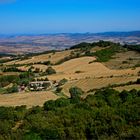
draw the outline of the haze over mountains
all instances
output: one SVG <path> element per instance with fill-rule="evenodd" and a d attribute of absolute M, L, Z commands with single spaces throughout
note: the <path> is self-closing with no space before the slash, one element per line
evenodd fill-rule
<path fill-rule="evenodd" d="M 12 35 L 0 35 L 0 53 L 12 53 L 17 54 L 22 53 L 41 52 L 49 50 L 60 50 L 68 48 L 76 44 L 83 42 L 95 42 L 100 40 L 104 40 L 116 42 L 120 42 L 122 44 L 140 44 L 140 31 L 134 31 L 130 32 L 114 32 L 94 33 L 67 33 L 47 34 L 32 34 Z"/>

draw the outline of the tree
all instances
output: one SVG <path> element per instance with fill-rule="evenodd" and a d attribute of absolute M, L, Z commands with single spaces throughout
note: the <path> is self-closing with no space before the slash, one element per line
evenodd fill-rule
<path fill-rule="evenodd" d="M 64 78 L 65 79 L 60 80 L 58 84 L 60 86 L 64 85 L 68 80 Z"/>
<path fill-rule="evenodd" d="M 54 70 L 52 67 L 48 67 L 46 71 L 46 74 L 50 75 L 55 74 L 56 74 L 55 68 Z"/>
<path fill-rule="evenodd" d="M 60 98 L 55 101 L 55 106 L 58 107 L 65 107 L 69 105 L 70 105 L 70 101 L 68 99 L 62 98 Z"/>
<path fill-rule="evenodd" d="M 15 83 L 12 87 L 7 89 L 8 93 L 13 93 L 18 92 L 18 87 Z"/>
<path fill-rule="evenodd" d="M 55 102 L 52 100 L 45 102 L 44 105 L 44 110 L 49 111 L 50 110 L 54 110 L 55 108 Z"/>
<path fill-rule="evenodd" d="M 46 61 L 42 63 L 45 65 L 51 65 L 51 61 Z"/>
<path fill-rule="evenodd" d="M 21 84 L 27 86 L 29 83 L 29 79 L 23 79 L 22 81 L 21 79 Z"/>
<path fill-rule="evenodd" d="M 136 84 L 140 84 L 140 78 L 138 78 L 136 82 Z"/>
<path fill-rule="evenodd" d="M 84 92 L 82 91 L 83 90 L 77 87 L 73 87 L 69 89 L 70 95 L 71 95 L 71 99 L 77 98 L 81 96 Z"/>
<path fill-rule="evenodd" d="M 57 87 L 56 92 L 59 93 L 62 91 L 62 87 Z"/>
<path fill-rule="evenodd" d="M 39 68 L 35 68 L 35 71 L 33 72 L 38 73 L 40 72 L 40 69 Z"/>

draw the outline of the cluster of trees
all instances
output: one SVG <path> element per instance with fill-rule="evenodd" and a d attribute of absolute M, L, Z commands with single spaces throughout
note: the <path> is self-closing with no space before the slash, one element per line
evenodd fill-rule
<path fill-rule="evenodd" d="M 112 57 L 114 55 L 118 52 L 124 51 L 122 47 L 114 45 L 112 46 L 111 46 L 108 48 L 101 50 L 98 51 L 92 54 L 95 55 L 97 57 L 97 61 L 101 62 L 105 62 L 109 61 Z"/>
<path fill-rule="evenodd" d="M 22 85 L 27 86 L 31 80 L 32 81 L 34 78 L 34 73 L 30 70 L 26 72 L 22 72 L 18 75 L 6 75 L 0 76 L 0 90 L 2 90 L 1 94 L 2 93 L 11 93 L 18 92 L 18 85 Z M 8 87 L 6 86 L 10 86 L 8 85 L 12 84 L 12 86 Z M 5 88 L 6 87 L 8 88 Z"/>
<path fill-rule="evenodd" d="M 116 140 L 120 139 L 129 140 L 136 140 L 140 139 L 140 124 L 139 120 L 140 116 L 140 91 L 133 90 L 129 91 L 125 91 L 119 92 L 112 89 L 106 89 L 97 91 L 94 95 L 89 95 L 84 99 L 80 98 L 81 94 L 83 94 L 82 90 L 76 87 L 70 89 L 71 98 L 67 99 L 63 98 L 58 99 L 55 101 L 49 101 L 45 102 L 43 107 L 34 107 L 27 110 L 25 106 L 17 107 L 10 107 L 8 108 L 4 107 L 0 107 L 0 139 L 5 140 L 17 140 L 22 139 L 29 140 L 33 139 L 34 140 L 57 139 L 55 140 L 64 139 L 71 139 L 75 140 L 84 139 L 93 139 L 97 140 L 102 139 L 111 139 Z"/>
<path fill-rule="evenodd" d="M 129 45 L 127 44 L 123 45 L 123 46 L 119 44 L 121 43 L 114 43 L 110 41 L 105 41 L 101 40 L 97 42 L 89 43 L 83 42 L 74 46 L 73 46 L 69 49 L 85 49 L 86 48 L 87 49 L 92 48 L 97 46 L 100 47 L 105 47 L 114 46 L 115 45 L 116 46 L 121 46 L 124 48 L 130 49 L 131 50 L 140 51 L 140 45 Z"/>
<path fill-rule="evenodd" d="M 23 71 L 14 66 L 10 66 L 12 67 L 6 67 L 1 70 L 4 72 L 23 72 Z"/>
<path fill-rule="evenodd" d="M 71 49 L 80 49 L 81 52 L 85 52 L 85 56 L 95 56 L 97 57 L 97 61 L 104 62 L 105 62 L 111 59 L 114 54 L 121 51 L 126 51 L 124 50 L 128 49 L 140 52 L 140 45 L 122 45 L 118 43 L 114 43 L 109 41 L 102 41 L 102 40 L 98 42 L 88 43 L 84 42 L 76 45 L 70 48 Z M 98 52 L 93 53 L 89 50 L 92 50 L 90 49 L 96 47 L 96 46 L 105 48 L 105 49 L 97 51 Z M 82 56 L 84 55 L 79 55 Z"/>
<path fill-rule="evenodd" d="M 112 41 L 105 41 L 101 40 L 97 42 L 89 43 L 83 42 L 74 46 L 73 46 L 69 49 L 76 49 L 89 48 L 98 47 L 96 46 L 101 47 L 108 47 L 114 45 L 118 45 L 118 46 L 121 44 L 110 42 Z"/>
<path fill-rule="evenodd" d="M 11 83 L 17 83 L 19 80 L 19 76 L 17 75 L 3 75 L 5 76 L 0 76 L 0 88 L 7 86 Z"/>
<path fill-rule="evenodd" d="M 111 59 L 114 54 L 115 56 L 115 53 L 123 51 L 125 51 L 125 50 L 119 43 L 115 43 L 108 41 L 104 41 L 100 40 L 102 41 L 90 43 L 86 43 L 84 42 L 74 46 L 69 49 L 79 49 L 80 55 L 78 56 L 95 56 L 97 57 L 97 61 L 101 62 L 105 62 Z M 96 46 L 100 47 L 104 48 L 104 49 L 96 51 L 97 52 L 92 52 L 91 49 L 95 47 L 98 47 Z"/>
<path fill-rule="evenodd" d="M 42 76 L 49 75 L 56 74 L 55 68 L 54 70 L 50 65 L 46 70 L 44 73 L 40 68 L 35 68 L 34 72 L 37 74 L 41 75 Z"/>
<path fill-rule="evenodd" d="M 122 47 L 127 48 L 128 48 L 128 49 L 140 52 L 140 45 L 128 45 L 126 44 Z"/>

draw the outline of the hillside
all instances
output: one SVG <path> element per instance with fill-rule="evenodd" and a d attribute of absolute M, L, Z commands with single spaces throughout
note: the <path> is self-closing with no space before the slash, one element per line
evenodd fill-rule
<path fill-rule="evenodd" d="M 139 123 L 140 113 L 139 109 L 140 105 L 140 55 L 139 46 L 135 45 L 121 45 L 121 44 L 108 41 L 101 41 L 97 42 L 89 43 L 84 42 L 73 46 L 69 49 L 56 51 L 47 51 L 40 53 L 33 54 L 33 53 L 17 55 L 1 55 L 0 60 L 0 139 L 5 140 L 11 139 L 20 140 L 65 140 L 65 139 L 72 140 L 81 140 L 87 139 L 92 140 L 116 140 L 120 139 L 125 140 L 139 140 L 140 138 Z"/>
<path fill-rule="evenodd" d="M 101 88 L 112 87 L 118 90 L 124 89 L 129 90 L 134 88 L 139 89 L 138 86 L 137 81 L 140 77 L 140 54 L 138 50 L 134 50 L 135 46 L 131 49 L 125 46 L 115 43 L 107 41 L 98 41 L 100 42 L 86 43 L 81 43 L 74 46 L 69 49 L 61 51 L 50 51 L 42 53 L 15 56 L 3 56 L 0 58 L 1 62 L 1 67 L 0 65 L 1 73 L 1 77 L 0 90 L 1 94 L 18 92 L 18 90 L 24 90 L 16 98 L 20 100 L 14 103 L 9 97 L 14 98 L 17 94 L 9 96 L 7 95 L 0 95 L 1 105 L 13 105 L 24 104 L 30 107 L 33 105 L 40 105 L 44 103 L 44 99 L 55 99 L 61 97 L 70 97 L 69 90 L 71 87 L 76 86 L 80 88 L 85 92 L 85 96 L 89 94 L 91 91 L 95 91 Z M 33 87 L 35 91 L 33 92 L 30 88 L 30 82 L 38 81 L 42 81 L 46 82 L 46 80 L 51 82 L 52 86 L 48 89 L 47 84 L 45 88 L 44 86 L 42 91 L 35 89 L 36 85 Z M 32 98 L 36 101 L 36 97 L 40 100 L 38 103 L 33 101 L 31 104 L 29 100 Z M 7 97 L 7 101 L 5 103 L 5 97 Z M 41 98 L 38 94 L 42 94 Z M 34 92 L 36 93 L 34 98 Z M 50 96 L 52 92 L 52 96 Z M 24 98 L 23 96 L 27 96 Z"/>

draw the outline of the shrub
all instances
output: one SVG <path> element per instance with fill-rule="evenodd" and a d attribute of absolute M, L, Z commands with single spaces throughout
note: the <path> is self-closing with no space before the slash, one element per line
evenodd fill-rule
<path fill-rule="evenodd" d="M 52 67 L 48 67 L 46 71 L 46 74 L 49 75 L 56 74 L 55 68 L 54 70 Z"/>
<path fill-rule="evenodd" d="M 33 72 L 38 73 L 40 72 L 40 69 L 39 68 L 35 68 L 35 71 Z"/>
<path fill-rule="evenodd" d="M 43 64 L 49 66 L 47 65 L 51 65 L 51 61 L 46 61 L 44 62 L 43 63 Z"/>
<path fill-rule="evenodd" d="M 140 78 L 138 78 L 136 82 L 136 84 L 140 84 Z"/>
<path fill-rule="evenodd" d="M 60 80 L 58 84 L 60 86 L 64 85 L 68 80 L 64 78 L 65 79 Z"/>
<path fill-rule="evenodd" d="M 61 87 L 57 87 L 56 92 L 59 93 L 63 90 L 62 89 Z"/>
<path fill-rule="evenodd" d="M 13 93 L 18 92 L 18 87 L 15 83 L 12 87 L 7 89 L 8 94 L 9 93 Z"/>

